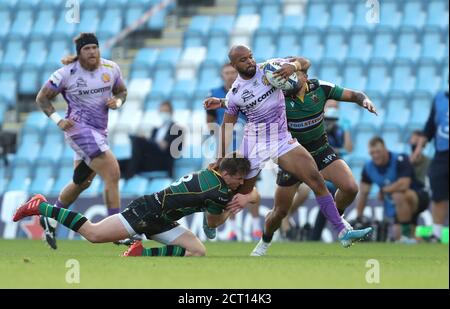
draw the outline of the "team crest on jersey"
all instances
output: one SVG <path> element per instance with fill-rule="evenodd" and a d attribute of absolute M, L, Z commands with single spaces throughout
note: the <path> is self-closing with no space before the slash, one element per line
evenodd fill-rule
<path fill-rule="evenodd" d="M 103 73 L 102 76 L 102 81 L 106 83 L 110 82 L 111 79 L 109 74 L 107 73 Z"/>
<path fill-rule="evenodd" d="M 262 82 L 265 86 L 269 86 L 270 84 L 268 80 L 264 74 L 262 77 Z"/>
<path fill-rule="evenodd" d="M 252 91 L 247 89 L 245 90 L 244 90 L 241 96 L 242 100 L 243 98 L 244 103 L 245 103 L 249 100 L 255 97 Z"/>
<path fill-rule="evenodd" d="M 86 82 L 83 78 L 79 77 L 76 81 L 76 84 L 78 88 L 85 87 L 87 87 L 87 83 Z"/>
<path fill-rule="evenodd" d="M 312 97 L 311 97 L 314 103 L 318 103 L 319 101 L 319 99 L 317 95 L 315 94 L 313 94 Z"/>

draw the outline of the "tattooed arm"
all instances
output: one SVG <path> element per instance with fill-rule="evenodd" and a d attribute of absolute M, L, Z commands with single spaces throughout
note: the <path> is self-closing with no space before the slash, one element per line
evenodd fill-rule
<path fill-rule="evenodd" d="M 362 107 L 368 110 L 368 111 L 377 115 L 376 107 L 375 106 L 371 100 L 367 97 L 367 95 L 360 91 L 356 91 L 345 88 L 342 95 L 341 100 L 340 98 L 341 101 L 354 102 L 356 103 Z"/>
<path fill-rule="evenodd" d="M 64 119 L 56 113 L 55 109 L 52 103 L 53 99 L 60 93 L 45 86 L 44 85 L 39 92 L 36 98 L 36 102 L 41 110 L 58 125 L 59 128 L 64 131 L 69 129 L 73 126 L 73 122 L 69 119 Z"/>

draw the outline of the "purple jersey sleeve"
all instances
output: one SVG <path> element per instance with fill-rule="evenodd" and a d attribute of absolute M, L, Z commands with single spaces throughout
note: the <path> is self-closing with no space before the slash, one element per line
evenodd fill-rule
<path fill-rule="evenodd" d="M 63 67 L 52 73 L 48 80 L 45 84 L 44 86 L 48 88 L 58 92 L 59 94 L 63 90 L 65 86 L 66 72 L 65 67 Z"/>
<path fill-rule="evenodd" d="M 239 108 L 233 98 L 234 97 L 231 90 L 227 93 L 226 98 L 228 101 L 228 106 L 226 111 L 224 112 L 226 113 L 235 116 L 237 116 L 239 112 Z"/>

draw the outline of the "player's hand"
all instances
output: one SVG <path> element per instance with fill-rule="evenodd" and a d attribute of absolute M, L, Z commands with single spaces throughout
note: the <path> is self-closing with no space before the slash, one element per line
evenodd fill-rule
<path fill-rule="evenodd" d="M 239 194 L 234 195 L 234 196 L 231 201 L 227 204 L 226 209 L 227 210 L 231 212 L 231 214 L 236 214 L 240 211 L 248 204 L 249 198 L 249 194 L 246 194 L 246 195 L 238 193 Z"/>
<path fill-rule="evenodd" d="M 211 97 L 206 99 L 205 99 L 203 104 L 205 109 L 208 110 L 214 110 L 220 108 L 221 108 L 221 101 L 219 98 Z"/>
<path fill-rule="evenodd" d="M 111 97 L 111 99 L 110 97 L 106 103 L 106 106 L 110 109 L 115 110 L 120 107 L 121 103 L 119 106 L 118 101 L 120 99 L 113 97 Z"/>
<path fill-rule="evenodd" d="M 74 122 L 72 120 L 68 119 L 63 119 L 58 122 L 58 126 L 61 130 L 66 131 L 73 127 L 74 126 Z"/>
<path fill-rule="evenodd" d="M 363 104 L 362 102 L 362 107 L 366 109 L 370 112 L 373 113 L 378 116 L 375 105 L 373 103 L 370 99 L 364 99 Z"/>
<path fill-rule="evenodd" d="M 284 78 L 286 81 L 294 72 L 295 74 L 295 67 L 294 65 L 285 63 L 286 64 L 283 64 L 281 68 L 274 72 L 273 76 L 276 78 L 277 77 Z"/>

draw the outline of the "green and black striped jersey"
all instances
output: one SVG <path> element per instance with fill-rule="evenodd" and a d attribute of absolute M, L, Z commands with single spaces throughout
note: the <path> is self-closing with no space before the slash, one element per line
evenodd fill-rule
<path fill-rule="evenodd" d="M 325 127 L 323 122 L 324 118 L 324 110 L 325 104 L 328 99 L 341 100 L 344 89 L 334 84 L 324 81 L 315 79 L 307 80 L 307 87 L 305 92 L 304 99 L 297 96 L 286 97 L 285 101 L 288 129 L 291 134 L 313 155 L 318 153 L 327 146 L 328 142 Z"/>
<path fill-rule="evenodd" d="M 195 212 L 200 212 L 207 211 L 212 214 L 221 214 L 232 197 L 233 193 L 228 187 L 220 175 L 216 171 L 205 169 L 194 173 L 186 175 L 173 183 L 168 187 L 152 195 L 154 201 L 160 205 L 162 209 L 162 216 L 169 220 L 176 221 L 183 217 L 191 214 Z"/>

